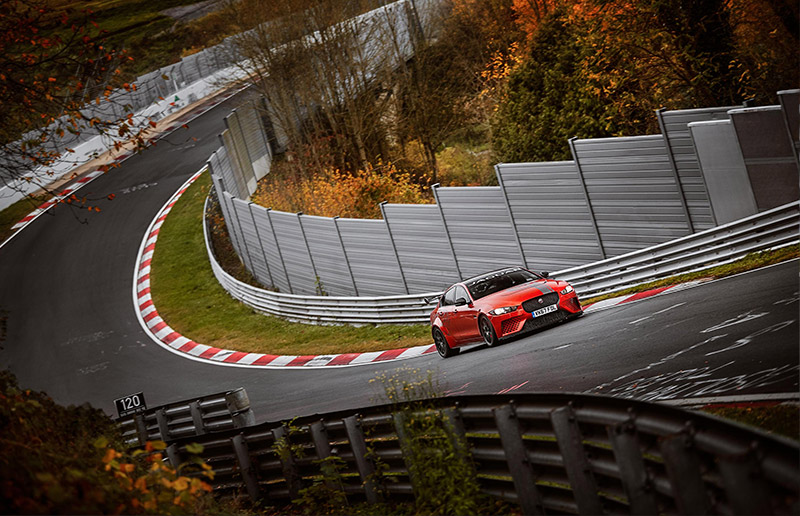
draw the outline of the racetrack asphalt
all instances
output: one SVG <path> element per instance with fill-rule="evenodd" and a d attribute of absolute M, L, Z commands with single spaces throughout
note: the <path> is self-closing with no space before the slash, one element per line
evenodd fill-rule
<path fill-rule="evenodd" d="M 493 349 L 478 345 L 447 361 L 432 354 L 400 362 L 330 370 L 254 370 L 193 362 L 163 349 L 146 335 L 137 321 L 131 296 L 132 275 L 139 246 L 152 217 L 219 145 L 217 134 L 225 128 L 222 119 L 240 97 L 234 97 L 159 142 L 158 146 L 126 160 L 121 167 L 92 181 L 80 194 L 117 196 L 84 224 L 77 223 L 66 206 L 59 206 L 37 219 L 0 250 L 0 307 L 6 317 L 6 339 L 0 345 L 0 366 L 13 370 L 23 387 L 47 391 L 57 402 L 80 404 L 88 401 L 114 415 L 113 399 L 143 390 L 149 407 L 233 388 L 245 386 L 258 420 L 270 420 L 363 406 L 380 400 L 381 386 L 368 381 L 386 370 L 409 367 L 433 371 L 445 393 L 486 394 L 502 392 L 594 392 L 650 400 L 798 391 L 798 261 L 794 261 L 601 311 Z"/>

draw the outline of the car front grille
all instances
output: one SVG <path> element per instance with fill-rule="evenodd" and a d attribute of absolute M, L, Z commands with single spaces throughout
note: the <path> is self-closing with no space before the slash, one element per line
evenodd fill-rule
<path fill-rule="evenodd" d="M 559 299 L 557 292 L 550 292 L 528 300 L 522 303 L 522 306 L 524 310 L 530 313 L 541 308 L 557 303 Z"/>
<path fill-rule="evenodd" d="M 527 320 L 521 332 L 526 332 L 533 331 L 559 323 L 567 319 L 569 314 L 562 310 L 557 311 Z"/>

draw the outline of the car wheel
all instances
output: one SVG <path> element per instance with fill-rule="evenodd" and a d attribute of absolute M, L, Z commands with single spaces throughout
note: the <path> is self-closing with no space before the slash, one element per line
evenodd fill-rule
<path fill-rule="evenodd" d="M 432 334 L 433 332 L 433 337 L 436 348 L 441 357 L 446 358 L 456 355 L 460 350 L 456 348 L 450 348 L 442 332 L 438 328 L 434 328 Z"/>
<path fill-rule="evenodd" d="M 491 347 L 497 345 L 499 341 L 495 332 L 492 324 L 489 319 L 485 316 L 481 316 L 479 320 L 479 326 L 480 332 L 486 344 Z"/>

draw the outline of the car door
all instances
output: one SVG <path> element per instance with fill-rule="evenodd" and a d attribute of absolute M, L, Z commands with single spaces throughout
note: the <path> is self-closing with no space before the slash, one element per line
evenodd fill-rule
<path fill-rule="evenodd" d="M 463 286 L 457 284 L 455 291 L 453 312 L 451 316 L 451 321 L 449 325 L 453 333 L 460 342 L 467 342 L 480 339 L 480 333 L 478 323 L 478 311 L 472 302 L 471 298 Z"/>
<path fill-rule="evenodd" d="M 442 324 L 442 328 L 445 334 L 451 337 L 455 340 L 458 340 L 452 329 L 452 317 L 454 312 L 455 296 L 456 292 L 455 287 L 451 287 L 442 297 L 437 312 L 437 316 L 440 320 Z"/>

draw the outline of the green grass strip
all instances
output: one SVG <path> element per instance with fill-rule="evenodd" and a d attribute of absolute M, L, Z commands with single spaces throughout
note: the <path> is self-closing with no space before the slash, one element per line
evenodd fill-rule
<path fill-rule="evenodd" d="M 173 329 L 197 342 L 212 346 L 246 352 L 297 355 L 306 355 L 366 352 L 408 347 L 432 343 L 427 325 L 337 326 L 321 326 L 287 322 L 279 318 L 263 315 L 231 297 L 221 286 L 214 276 L 206 253 L 202 226 L 203 206 L 211 185 L 210 177 L 206 172 L 193 184 L 173 207 L 160 231 L 151 267 L 151 293 L 159 314 Z"/>

